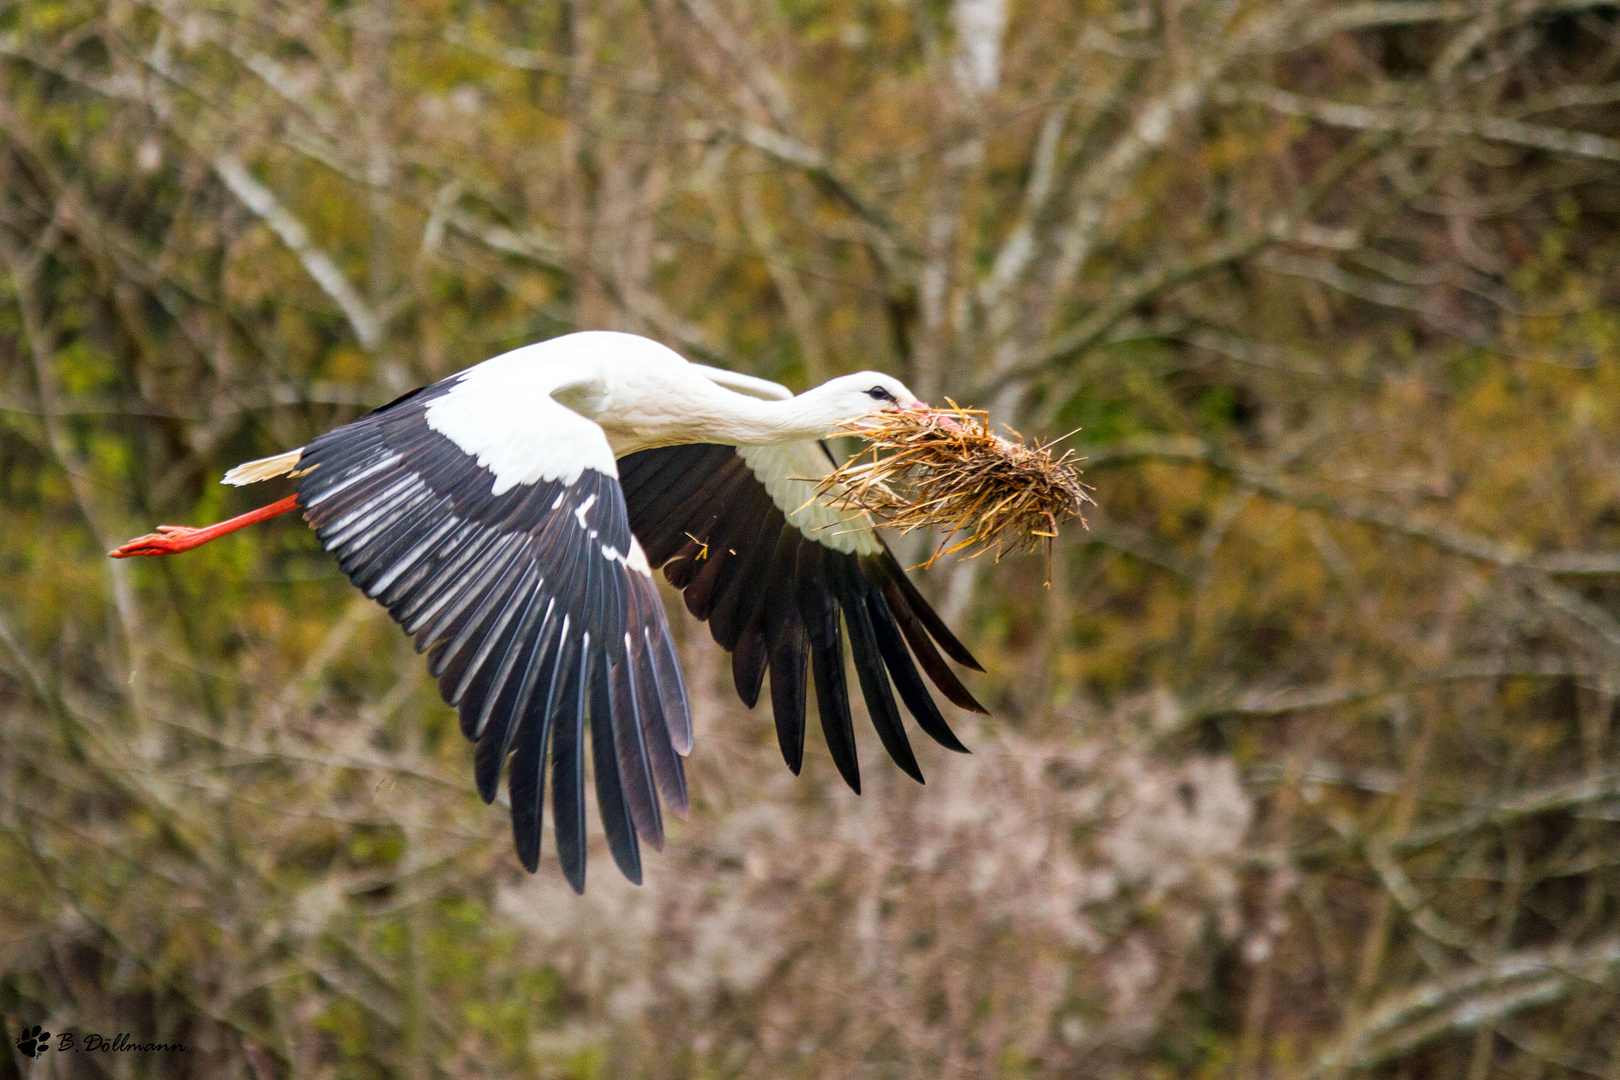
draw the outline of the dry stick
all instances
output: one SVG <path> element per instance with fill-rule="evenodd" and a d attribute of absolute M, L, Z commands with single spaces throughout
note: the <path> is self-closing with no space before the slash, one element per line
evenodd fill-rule
<path fill-rule="evenodd" d="M 1581 984 L 1606 983 L 1620 967 L 1620 938 L 1610 936 L 1578 947 L 1566 944 L 1520 950 L 1393 993 L 1381 999 L 1360 1018 L 1346 1025 L 1338 1036 L 1294 1074 L 1295 1080 L 1315 1080 L 1337 1075 L 1350 1068 L 1368 1068 L 1407 1052 L 1447 1031 L 1467 1031 L 1498 1020 L 1522 1009 L 1559 1000 Z"/>
<path fill-rule="evenodd" d="M 1516 918 L 1525 883 L 1526 874 L 1524 844 L 1522 837 L 1511 834 L 1504 838 L 1507 855 L 1504 883 L 1498 901 L 1498 922 L 1487 948 L 1487 960 L 1494 960 L 1507 950 L 1516 922 Z M 1496 1031 L 1492 1024 L 1483 1023 L 1476 1029 L 1467 1074 L 1468 1080 L 1487 1080 L 1494 1058 Z"/>
<path fill-rule="evenodd" d="M 1384 851 L 1392 857 L 1430 847 L 1486 827 L 1501 827 L 1513 822 L 1561 810 L 1574 811 L 1620 798 L 1620 772 L 1548 785 L 1432 825 L 1414 828 L 1402 835 L 1383 839 Z M 1343 843 L 1322 842 L 1302 847 L 1293 855 L 1297 862 L 1312 863 L 1343 850 Z"/>
<path fill-rule="evenodd" d="M 1287 843 L 1299 810 L 1301 784 L 1306 763 L 1316 756 L 1326 735 L 1325 729 L 1318 728 L 1310 732 L 1287 758 L 1277 803 L 1275 830 L 1279 840 L 1280 859 L 1270 870 L 1263 899 L 1260 932 L 1274 939 L 1278 935 L 1276 928 L 1296 880 L 1287 859 Z M 1277 976 L 1278 950 L 1274 940 L 1268 952 L 1258 959 L 1245 1007 L 1242 1030 L 1238 1041 L 1236 1076 L 1253 1075 L 1260 1059 Z"/>
<path fill-rule="evenodd" d="M 1349 1007 L 1341 1025 L 1341 1031 L 1355 1030 L 1364 1022 L 1371 992 L 1378 983 L 1392 922 L 1394 899 L 1389 890 L 1383 888 L 1375 897 L 1366 935 L 1363 940 Z M 1417 810 L 1419 791 L 1435 726 L 1431 710 L 1424 709 L 1416 744 L 1410 752 L 1402 793 L 1397 802 L 1390 829 L 1384 838 L 1385 842 L 1404 836 L 1410 829 Z M 1328 1076 L 1339 1076 L 1340 1065 L 1329 1056 Z"/>
<path fill-rule="evenodd" d="M 1616 698 L 1616 687 L 1612 678 L 1605 676 L 1596 688 L 1595 702 L 1583 701 L 1584 695 L 1577 695 L 1577 708 L 1581 731 L 1584 780 L 1589 784 L 1602 781 L 1605 765 L 1605 745 Z M 1598 876 L 1594 875 L 1586 880 L 1581 910 L 1570 929 L 1572 939 L 1580 939 L 1601 919 L 1607 892 Z"/>
<path fill-rule="evenodd" d="M 214 156 L 211 163 L 216 174 L 231 193 L 271 229 L 296 256 L 310 276 L 340 309 L 363 347 L 372 351 L 381 345 L 385 331 L 385 322 L 352 284 L 334 259 L 314 242 L 303 222 L 286 209 L 271 190 L 257 180 L 243 163 L 232 154 L 221 152 Z"/>

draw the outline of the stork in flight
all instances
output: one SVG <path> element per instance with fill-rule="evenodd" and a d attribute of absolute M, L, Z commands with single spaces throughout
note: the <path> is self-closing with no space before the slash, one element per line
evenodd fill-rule
<path fill-rule="evenodd" d="M 642 880 L 638 838 L 662 849 L 662 802 L 679 815 L 689 807 L 683 765 L 693 737 L 688 697 L 652 572 L 659 567 L 730 656 L 737 693 L 752 709 L 768 669 L 778 746 L 794 774 L 803 760 L 807 685 L 813 681 L 825 741 L 841 777 L 858 793 L 860 782 L 845 669 L 843 628 L 847 628 L 858 683 L 881 743 L 902 771 L 922 782 L 894 696 L 936 743 L 964 753 L 917 669 L 955 706 L 985 713 L 942 657 L 982 670 L 907 578 L 868 517 L 815 501 L 816 481 L 834 466 L 822 439 L 843 422 L 883 410 L 925 408 L 900 381 L 872 371 L 843 376 L 796 397 L 775 383 L 695 364 L 646 337 L 585 331 L 516 349 L 410 393 L 297 449 L 230 469 L 223 481 L 237 486 L 286 475 L 295 481 L 295 495 L 206 529 L 164 526 L 109 553 L 117 558 L 182 552 L 260 520 L 298 508 L 354 584 L 383 605 L 415 642 L 474 747 L 476 787 L 491 802 L 506 761 L 515 845 L 524 868 L 537 869 L 549 753 L 555 838 L 563 871 L 576 892 L 585 883 L 584 756 L 588 729 L 597 802 L 612 856 L 628 879 Z"/>

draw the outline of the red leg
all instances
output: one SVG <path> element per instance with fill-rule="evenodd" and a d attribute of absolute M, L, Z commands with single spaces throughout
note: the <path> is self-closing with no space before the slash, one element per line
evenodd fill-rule
<path fill-rule="evenodd" d="M 138 556 L 150 557 L 176 553 L 192 549 L 241 528 L 296 509 L 298 505 L 296 494 L 274 503 L 214 525 L 200 528 L 164 525 L 158 527 L 158 531 L 129 541 L 109 553 L 111 558 L 124 558 Z"/>

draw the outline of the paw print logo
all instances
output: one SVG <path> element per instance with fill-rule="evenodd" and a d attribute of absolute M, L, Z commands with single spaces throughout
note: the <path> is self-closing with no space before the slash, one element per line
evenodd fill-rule
<path fill-rule="evenodd" d="M 40 1056 L 47 1050 L 51 1032 L 44 1030 L 37 1024 L 23 1032 L 22 1036 L 17 1041 L 16 1046 L 21 1053 L 30 1058 L 36 1058 Z"/>

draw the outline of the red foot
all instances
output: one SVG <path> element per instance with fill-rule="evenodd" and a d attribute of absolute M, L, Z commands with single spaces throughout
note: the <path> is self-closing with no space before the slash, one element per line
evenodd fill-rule
<path fill-rule="evenodd" d="M 297 508 L 297 496 L 293 495 L 269 505 L 217 524 L 201 528 L 181 526 L 160 525 L 157 532 L 133 539 L 108 553 L 111 558 L 152 557 L 187 551 L 241 528 Z"/>
<path fill-rule="evenodd" d="M 181 526 L 162 525 L 158 527 L 158 531 L 129 541 L 109 553 L 111 558 L 144 557 L 159 556 L 185 551 L 203 542 L 194 539 L 203 529 Z"/>

